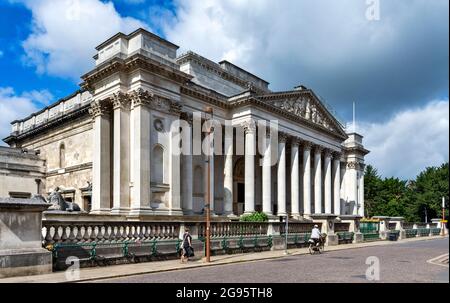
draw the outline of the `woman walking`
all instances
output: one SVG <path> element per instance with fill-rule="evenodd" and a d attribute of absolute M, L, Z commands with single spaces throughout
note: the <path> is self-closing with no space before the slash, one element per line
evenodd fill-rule
<path fill-rule="evenodd" d="M 191 235 L 189 233 L 189 229 L 187 228 L 185 228 L 185 232 L 183 236 L 182 249 L 181 259 L 181 263 L 189 262 L 188 261 L 190 256 L 193 256 L 192 239 Z"/>

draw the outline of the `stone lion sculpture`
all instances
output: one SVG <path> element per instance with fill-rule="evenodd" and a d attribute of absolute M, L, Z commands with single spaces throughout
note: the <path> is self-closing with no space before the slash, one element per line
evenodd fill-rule
<path fill-rule="evenodd" d="M 52 205 L 49 209 L 49 210 L 53 210 L 70 211 L 68 212 L 77 211 L 81 211 L 80 207 L 77 204 L 73 202 L 67 202 L 63 197 L 58 186 L 50 194 L 48 199 L 49 201 Z"/>

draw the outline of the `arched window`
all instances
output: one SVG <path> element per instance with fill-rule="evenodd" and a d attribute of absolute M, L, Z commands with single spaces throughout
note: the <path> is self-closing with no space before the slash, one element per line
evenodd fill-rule
<path fill-rule="evenodd" d="M 60 168 L 64 168 L 66 166 L 65 155 L 65 147 L 64 143 L 61 143 L 59 149 L 59 166 Z"/>
<path fill-rule="evenodd" d="M 156 145 L 153 149 L 152 157 L 151 178 L 151 182 L 158 184 L 160 184 L 164 183 L 164 148 L 160 145 Z"/>
<path fill-rule="evenodd" d="M 195 167 L 194 171 L 193 190 L 193 194 L 196 195 L 201 195 L 204 193 L 203 188 L 204 188 L 203 177 L 203 170 L 202 166 L 199 166 L 199 165 Z"/>

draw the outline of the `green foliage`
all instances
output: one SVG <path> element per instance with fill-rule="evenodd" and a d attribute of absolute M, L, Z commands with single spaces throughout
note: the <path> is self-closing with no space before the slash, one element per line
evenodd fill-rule
<path fill-rule="evenodd" d="M 417 176 L 416 180 L 405 181 L 397 178 L 386 178 L 382 179 L 375 168 L 370 165 L 366 166 L 364 183 L 366 216 L 371 217 L 376 215 L 393 216 L 400 216 L 405 217 L 405 220 L 410 222 L 421 221 L 425 221 L 425 212 L 429 222 L 431 218 L 441 217 L 441 200 L 444 196 L 448 202 L 449 184 L 449 164 L 445 163 L 439 167 L 431 167 L 427 168 Z"/>
<path fill-rule="evenodd" d="M 240 221 L 245 222 L 264 222 L 268 221 L 268 218 L 266 214 L 262 212 L 254 212 L 250 214 L 243 215 L 240 217 Z"/>

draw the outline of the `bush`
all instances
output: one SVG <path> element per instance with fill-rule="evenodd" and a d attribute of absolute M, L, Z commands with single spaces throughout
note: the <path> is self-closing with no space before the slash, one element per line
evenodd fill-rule
<path fill-rule="evenodd" d="M 250 214 L 243 215 L 240 217 L 240 221 L 245 222 L 266 222 L 268 221 L 268 217 L 265 213 L 261 212 L 254 212 Z"/>

